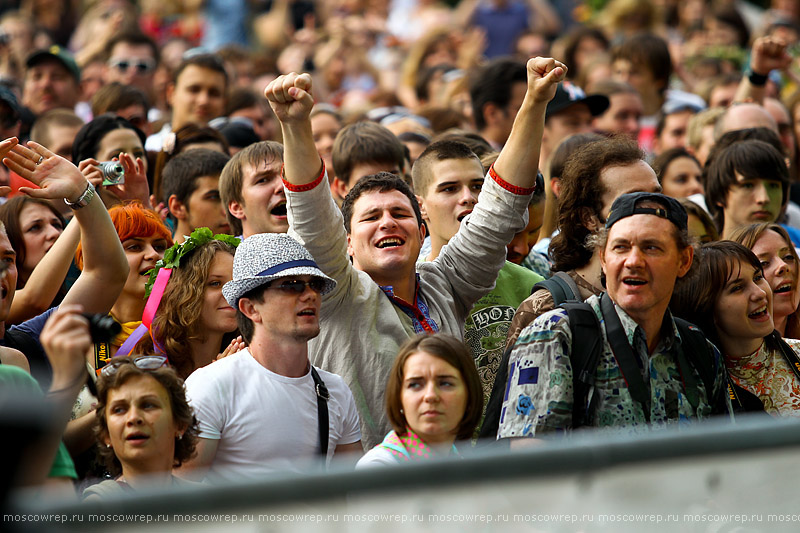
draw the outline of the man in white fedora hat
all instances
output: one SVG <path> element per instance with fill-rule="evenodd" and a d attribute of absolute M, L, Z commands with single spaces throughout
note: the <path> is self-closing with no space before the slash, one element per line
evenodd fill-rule
<path fill-rule="evenodd" d="M 316 457 L 329 460 L 342 452 L 356 452 L 352 456 L 356 461 L 362 451 L 358 414 L 352 394 L 340 376 L 312 367 L 308 359 L 308 341 L 320 334 L 319 315 L 322 296 L 335 288 L 336 282 L 321 271 L 305 248 L 286 234 L 265 233 L 251 236 L 240 244 L 235 254 L 232 280 L 224 285 L 223 294 L 229 304 L 236 309 L 239 328 L 249 347 L 196 371 L 186 381 L 187 393 L 198 420 L 200 437 L 196 456 L 184 468 L 189 478 L 238 479 L 282 471 L 303 471 L 314 465 Z"/>

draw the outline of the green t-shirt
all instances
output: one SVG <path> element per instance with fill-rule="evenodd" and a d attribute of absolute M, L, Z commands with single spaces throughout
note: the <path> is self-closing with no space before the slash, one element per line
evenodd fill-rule
<path fill-rule="evenodd" d="M 544 279 L 534 272 L 507 261 L 499 272 L 495 288 L 474 305 L 466 321 L 464 341 L 473 354 L 481 380 L 484 394 L 484 413 L 505 348 L 507 334 L 516 309 L 531 293 L 533 286 Z"/>
<path fill-rule="evenodd" d="M 41 392 L 35 379 L 24 370 L 16 366 L 0 364 L 0 388 L 5 390 L 14 389 L 21 392 Z M 50 478 L 61 477 L 68 477 L 72 479 L 77 479 L 77 474 L 72 460 L 63 442 L 61 442 L 53 462 L 49 475 Z"/>

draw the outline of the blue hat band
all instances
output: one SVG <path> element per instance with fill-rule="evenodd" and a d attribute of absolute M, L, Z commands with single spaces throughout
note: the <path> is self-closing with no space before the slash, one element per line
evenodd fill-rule
<path fill-rule="evenodd" d="M 282 271 L 299 267 L 309 267 L 318 269 L 318 265 L 312 260 L 305 259 L 301 260 L 296 260 L 283 263 L 276 265 L 257 274 L 256 275 L 257 277 L 270 276 Z"/>

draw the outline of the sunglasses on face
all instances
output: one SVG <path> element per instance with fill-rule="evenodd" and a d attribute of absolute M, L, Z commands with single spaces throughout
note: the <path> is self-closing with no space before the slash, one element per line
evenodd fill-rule
<path fill-rule="evenodd" d="M 273 284 L 271 284 L 266 288 L 279 290 L 286 293 L 302 294 L 305 291 L 306 287 L 310 287 L 316 293 L 321 294 L 326 286 L 325 280 L 318 278 L 313 278 L 309 281 L 297 280 L 286 280 Z"/>
<path fill-rule="evenodd" d="M 146 356 L 140 356 L 133 359 L 124 361 L 118 360 L 112 360 L 105 365 L 101 370 L 101 375 L 108 377 L 114 375 L 118 370 L 120 366 L 127 364 L 132 364 L 141 370 L 152 371 L 167 365 L 167 358 L 163 356 L 151 355 Z"/>
<path fill-rule="evenodd" d="M 144 58 L 146 59 L 121 59 L 111 60 L 109 64 L 111 67 L 115 68 L 121 72 L 127 72 L 129 69 L 134 68 L 138 74 L 145 74 L 151 72 L 155 67 L 155 60 Z"/>

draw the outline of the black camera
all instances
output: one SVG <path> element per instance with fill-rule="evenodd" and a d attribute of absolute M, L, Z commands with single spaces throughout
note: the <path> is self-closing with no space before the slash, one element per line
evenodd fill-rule
<path fill-rule="evenodd" d="M 89 327 L 91 338 L 94 343 L 109 343 L 114 337 L 120 333 L 121 329 L 121 325 L 114 320 L 111 316 L 99 313 L 97 314 L 86 314 L 82 315 L 89 321 Z"/>

